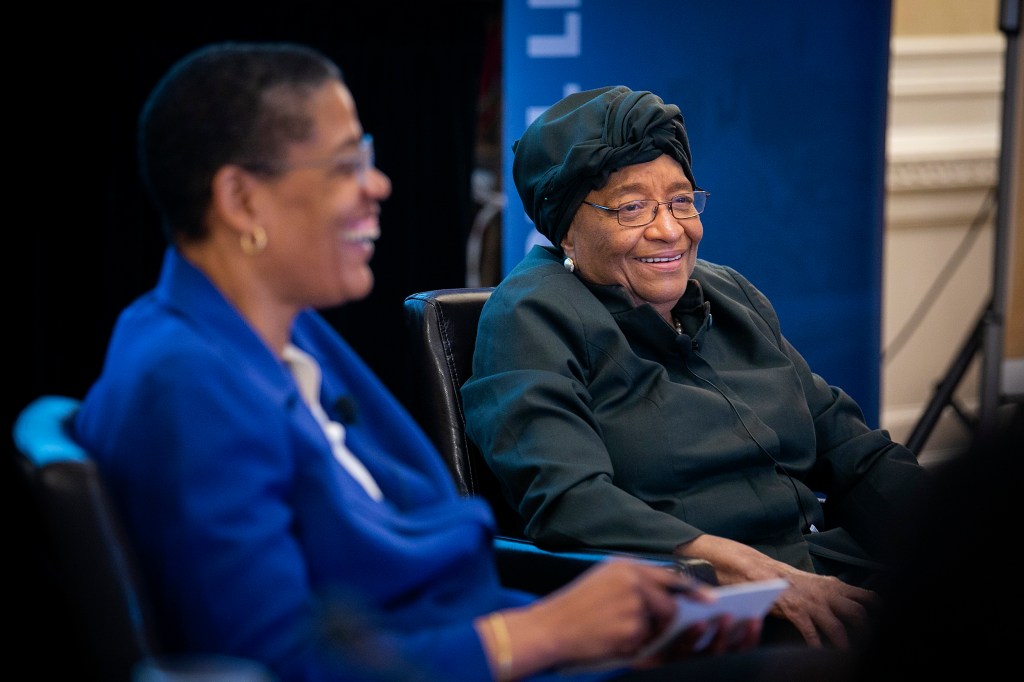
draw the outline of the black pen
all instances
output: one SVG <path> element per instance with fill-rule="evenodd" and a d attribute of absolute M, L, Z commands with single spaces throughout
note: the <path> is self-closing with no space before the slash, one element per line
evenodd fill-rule
<path fill-rule="evenodd" d="M 668 590 L 671 594 L 684 595 L 693 595 L 701 591 L 704 584 L 701 582 L 693 579 L 688 578 L 668 586 Z"/>

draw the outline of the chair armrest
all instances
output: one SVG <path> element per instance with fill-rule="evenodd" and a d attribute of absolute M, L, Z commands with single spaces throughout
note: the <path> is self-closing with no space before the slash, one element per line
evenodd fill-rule
<path fill-rule="evenodd" d="M 664 554 L 630 553 L 592 549 L 584 549 L 569 551 L 551 551 L 543 549 L 530 541 L 502 536 L 497 536 L 494 541 L 499 577 L 505 586 L 523 590 L 537 594 L 546 594 L 570 582 L 587 569 L 602 560 L 615 556 L 647 560 L 678 570 L 684 574 L 712 585 L 718 585 L 716 572 L 711 563 L 705 560 Z"/>

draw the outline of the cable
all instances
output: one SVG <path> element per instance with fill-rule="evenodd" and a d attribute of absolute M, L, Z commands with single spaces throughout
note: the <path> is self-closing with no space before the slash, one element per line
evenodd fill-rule
<path fill-rule="evenodd" d="M 769 459 L 777 470 L 781 471 L 787 478 L 794 492 L 797 505 L 804 522 L 803 528 L 816 533 L 818 529 L 811 524 L 808 518 L 795 481 L 793 477 L 786 468 L 777 460 L 770 453 L 753 434 L 735 405 L 725 392 L 710 380 L 696 373 L 689 365 L 684 356 L 683 363 L 684 367 L 690 375 L 710 386 L 726 400 L 749 437 L 756 445 Z"/>
<path fill-rule="evenodd" d="M 941 270 L 903 326 L 886 348 L 881 351 L 880 358 L 884 365 L 899 352 L 917 329 L 921 321 L 937 300 L 938 295 L 951 279 L 951 275 L 959 266 L 969 251 L 970 247 L 980 234 L 980 228 L 990 220 L 998 202 L 996 188 L 990 188 L 977 214 L 968 229 L 961 243 Z"/>

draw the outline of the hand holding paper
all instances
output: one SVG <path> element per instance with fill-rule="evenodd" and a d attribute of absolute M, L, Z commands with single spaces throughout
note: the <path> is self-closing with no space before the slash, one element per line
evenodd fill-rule
<path fill-rule="evenodd" d="M 645 658 L 655 653 L 691 625 L 723 615 L 729 615 L 735 619 L 763 618 L 767 613 L 776 599 L 789 584 L 783 579 L 772 579 L 710 588 L 709 591 L 716 597 L 714 601 L 706 602 L 694 601 L 683 595 L 677 596 L 677 609 L 675 618 L 658 637 L 649 644 L 638 654 L 638 658 Z M 715 635 L 717 627 L 713 624 L 695 645 L 694 650 L 699 651 L 707 647 Z"/>
<path fill-rule="evenodd" d="M 715 597 L 713 601 L 697 601 L 684 594 L 677 596 L 677 610 L 674 618 L 658 636 L 632 658 L 607 660 L 599 664 L 568 667 L 567 672 L 605 670 L 627 666 L 650 657 L 657 653 L 687 628 L 697 623 L 712 620 L 723 615 L 729 615 L 735 620 L 763 618 L 781 593 L 789 585 L 783 578 L 742 583 L 719 587 L 705 587 L 704 591 Z M 717 632 L 717 623 L 710 623 L 708 629 L 693 647 L 693 651 L 701 651 L 709 645 Z"/>

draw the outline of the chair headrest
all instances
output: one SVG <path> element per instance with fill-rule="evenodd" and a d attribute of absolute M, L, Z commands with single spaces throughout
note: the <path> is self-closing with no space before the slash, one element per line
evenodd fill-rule
<path fill-rule="evenodd" d="M 88 461 L 88 454 L 70 435 L 66 429 L 66 425 L 80 405 L 80 401 L 72 397 L 53 395 L 45 395 L 35 399 L 24 408 L 19 414 L 13 428 L 13 438 L 16 446 L 37 468 L 59 461 Z"/>

